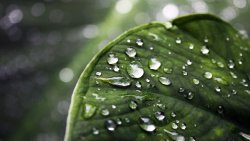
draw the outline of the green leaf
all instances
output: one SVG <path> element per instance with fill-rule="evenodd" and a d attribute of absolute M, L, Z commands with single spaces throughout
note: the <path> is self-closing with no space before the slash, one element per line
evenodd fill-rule
<path fill-rule="evenodd" d="M 235 140 L 249 140 L 250 126 L 250 102 L 250 97 L 249 80 L 248 76 L 250 67 L 249 44 L 228 24 L 217 18 L 210 15 L 202 14 L 185 16 L 166 23 L 154 22 L 134 28 L 125 33 L 109 44 L 93 58 L 82 74 L 75 88 L 69 113 L 65 141 L 79 141 L 83 140 L 94 141 L 105 140 L 122 141 L 129 141 L 134 140 L 138 141 L 167 140 L 190 140 L 207 141 L 218 140 L 222 141 Z"/>

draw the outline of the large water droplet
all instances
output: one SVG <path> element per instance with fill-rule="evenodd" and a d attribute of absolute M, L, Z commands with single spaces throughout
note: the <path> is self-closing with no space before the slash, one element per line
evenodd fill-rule
<path fill-rule="evenodd" d="M 191 65 L 192 63 L 192 61 L 191 60 L 187 60 L 187 65 Z"/>
<path fill-rule="evenodd" d="M 212 73 L 208 72 L 205 72 L 204 75 L 205 78 L 210 79 L 212 78 Z"/>
<path fill-rule="evenodd" d="M 111 132 L 115 131 L 116 127 L 116 125 L 114 121 L 109 119 L 105 121 L 105 126 L 107 130 Z"/>
<path fill-rule="evenodd" d="M 108 116 L 110 113 L 108 109 L 103 109 L 101 112 L 102 115 L 104 116 Z"/>
<path fill-rule="evenodd" d="M 113 54 L 109 54 L 109 57 L 107 59 L 108 64 L 111 64 L 112 65 L 117 63 L 118 61 L 118 57 L 117 57 Z"/>
<path fill-rule="evenodd" d="M 108 83 L 115 86 L 123 87 L 127 87 L 131 85 L 131 80 L 129 78 L 121 77 L 112 77 L 110 78 L 96 78 L 98 79 Z"/>
<path fill-rule="evenodd" d="M 137 106 L 137 102 L 132 100 L 133 101 L 130 101 L 129 105 L 130 109 L 135 110 L 136 109 L 138 105 Z"/>
<path fill-rule="evenodd" d="M 91 104 L 86 103 L 85 105 L 84 103 L 83 117 L 84 118 L 88 119 L 89 118 L 90 118 L 94 115 L 96 110 L 96 106 L 95 106 Z"/>
<path fill-rule="evenodd" d="M 159 80 L 161 84 L 169 86 L 170 84 L 171 86 L 171 80 L 169 78 L 165 77 L 159 77 Z"/>
<path fill-rule="evenodd" d="M 165 119 L 165 115 L 164 112 L 160 111 L 156 111 L 158 112 L 155 112 L 155 118 L 160 121 L 163 121 Z"/>
<path fill-rule="evenodd" d="M 202 46 L 201 51 L 202 54 L 207 55 L 209 53 L 209 49 L 205 46 Z"/>
<path fill-rule="evenodd" d="M 136 56 L 136 50 L 134 48 L 130 47 L 128 48 L 127 48 L 125 53 L 130 57 L 132 58 Z"/>
<path fill-rule="evenodd" d="M 151 58 L 149 61 L 149 68 L 152 70 L 159 70 L 157 69 L 161 66 L 161 62 L 156 58 Z"/>
<path fill-rule="evenodd" d="M 120 68 L 116 65 L 114 65 L 113 69 L 115 72 L 119 72 Z"/>
<path fill-rule="evenodd" d="M 131 62 L 127 68 L 127 71 L 129 75 L 133 78 L 141 78 L 143 76 L 144 72 L 142 65 L 138 62 L 134 61 L 132 62 Z"/>
<path fill-rule="evenodd" d="M 149 117 L 141 117 L 140 120 L 140 126 L 144 131 L 149 132 L 153 132 L 156 128 L 156 127 L 153 122 Z"/>
<path fill-rule="evenodd" d="M 195 46 L 191 43 L 190 42 L 189 49 L 191 49 L 191 51 L 194 47 Z"/>
<path fill-rule="evenodd" d="M 176 113 L 174 112 L 172 112 L 171 115 L 171 117 L 175 118 L 176 117 Z"/>
<path fill-rule="evenodd" d="M 137 39 L 136 42 L 137 45 L 139 46 L 143 46 L 143 40 L 141 39 Z"/>

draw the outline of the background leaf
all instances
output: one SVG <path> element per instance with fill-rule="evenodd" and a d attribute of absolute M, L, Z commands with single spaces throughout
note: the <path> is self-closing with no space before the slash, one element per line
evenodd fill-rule
<path fill-rule="evenodd" d="M 215 17 L 208 15 L 193 15 L 180 18 L 173 21 L 173 24 L 168 22 L 164 23 L 150 23 L 128 31 L 109 44 L 94 58 L 81 75 L 73 94 L 65 140 L 168 140 L 246 140 L 242 134 L 249 134 L 249 127 L 248 120 L 250 116 L 249 102 L 250 98 L 249 93 L 249 80 L 246 73 L 248 66 L 247 62 L 235 62 L 235 58 L 240 54 L 241 60 L 247 60 L 248 56 L 248 47 L 243 48 L 240 46 L 247 46 L 246 42 L 242 40 L 240 35 L 228 24 Z M 229 54 L 233 58 L 228 58 Z M 247 67 L 240 67 L 244 65 Z"/>

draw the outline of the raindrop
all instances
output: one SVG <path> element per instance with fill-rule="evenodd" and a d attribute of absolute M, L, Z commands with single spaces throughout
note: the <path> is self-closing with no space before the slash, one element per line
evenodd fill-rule
<path fill-rule="evenodd" d="M 164 72 L 170 74 L 172 73 L 172 69 L 168 68 L 164 68 Z"/>
<path fill-rule="evenodd" d="M 219 114 L 221 114 L 225 111 L 224 110 L 223 106 L 219 105 L 221 106 L 218 106 L 217 110 Z"/>
<path fill-rule="evenodd" d="M 177 44 L 181 44 L 181 42 L 182 42 L 180 38 L 177 38 L 176 41 Z"/>
<path fill-rule="evenodd" d="M 127 48 L 125 53 L 130 57 L 132 58 L 136 56 L 136 50 L 134 48 L 130 47 L 128 48 Z"/>
<path fill-rule="evenodd" d="M 161 65 L 161 62 L 156 58 L 151 58 L 149 62 L 149 68 L 152 70 L 158 70 Z"/>
<path fill-rule="evenodd" d="M 113 69 L 115 72 L 119 72 L 120 69 L 119 68 L 116 64 L 113 68 Z"/>
<path fill-rule="evenodd" d="M 140 82 L 138 80 L 135 85 L 137 88 L 141 88 L 142 86 Z"/>
<path fill-rule="evenodd" d="M 176 117 L 176 113 L 174 112 L 172 112 L 171 114 L 171 118 L 172 116 L 173 118 Z"/>
<path fill-rule="evenodd" d="M 99 134 L 99 130 L 95 129 L 97 128 L 92 128 L 92 131 L 93 135 L 98 135 Z"/>
<path fill-rule="evenodd" d="M 137 102 L 132 100 L 133 101 L 130 101 L 129 105 L 130 109 L 135 110 L 136 109 L 138 105 L 137 106 Z"/>
<path fill-rule="evenodd" d="M 110 120 L 106 120 L 105 122 L 105 126 L 107 130 L 112 132 L 115 131 L 116 127 L 116 125 L 114 121 L 109 119 Z"/>
<path fill-rule="evenodd" d="M 207 43 L 208 43 L 208 39 L 209 38 L 205 37 L 204 42 Z"/>
<path fill-rule="evenodd" d="M 192 61 L 191 60 L 187 60 L 187 65 L 191 65 L 192 63 Z"/>
<path fill-rule="evenodd" d="M 96 72 L 96 76 L 101 76 L 102 73 L 100 72 Z"/>
<path fill-rule="evenodd" d="M 216 92 L 220 93 L 221 92 L 221 88 L 218 86 L 216 86 L 215 89 Z"/>
<path fill-rule="evenodd" d="M 148 117 L 140 117 L 140 126 L 144 131 L 149 132 L 153 132 L 156 128 L 156 126 L 154 125 L 152 120 Z"/>
<path fill-rule="evenodd" d="M 236 95 L 237 93 L 237 91 L 233 89 L 231 90 L 233 91 L 231 91 L 233 95 Z"/>
<path fill-rule="evenodd" d="M 122 123 L 121 119 L 118 118 L 116 121 L 117 126 L 118 125 L 122 125 Z"/>
<path fill-rule="evenodd" d="M 144 72 L 144 71 L 141 64 L 138 62 L 135 61 L 131 62 L 127 68 L 127 71 L 129 75 L 133 78 L 141 78 L 143 76 Z"/>
<path fill-rule="evenodd" d="M 197 85 L 199 84 L 199 80 L 194 78 L 193 81 L 194 84 Z"/>
<path fill-rule="evenodd" d="M 186 123 L 182 123 L 181 125 L 181 129 L 184 130 L 186 129 Z"/>
<path fill-rule="evenodd" d="M 202 46 L 201 51 L 202 54 L 207 55 L 209 53 L 209 49 L 205 46 Z"/>
<path fill-rule="evenodd" d="M 159 112 L 155 112 L 155 118 L 160 121 L 163 121 L 165 118 L 164 112 L 158 111 Z"/>
<path fill-rule="evenodd" d="M 117 63 L 118 62 L 118 58 L 113 54 L 109 54 L 109 57 L 107 59 L 108 64 L 111 64 L 112 65 Z"/>
<path fill-rule="evenodd" d="M 234 61 L 233 63 L 233 60 L 229 60 L 228 66 L 231 70 L 232 69 L 235 67 Z"/>
<path fill-rule="evenodd" d="M 106 82 L 115 86 L 123 87 L 127 87 L 131 85 L 131 80 L 127 78 L 123 77 L 113 77 L 109 78 L 96 78 L 101 80 L 105 82 Z"/>
<path fill-rule="evenodd" d="M 191 51 L 194 47 L 195 46 L 191 43 L 190 42 L 189 49 L 191 49 Z"/>
<path fill-rule="evenodd" d="M 137 45 L 141 47 L 142 45 L 143 47 L 143 40 L 141 39 L 137 39 L 136 42 Z"/>
<path fill-rule="evenodd" d="M 205 78 L 210 79 L 212 78 L 212 73 L 208 72 L 205 72 L 204 75 Z"/>
<path fill-rule="evenodd" d="M 104 116 L 108 116 L 110 113 L 108 109 L 103 109 L 101 112 L 102 115 Z"/>
<path fill-rule="evenodd" d="M 180 93 L 182 93 L 186 90 L 184 88 L 180 87 L 178 91 Z"/>
<path fill-rule="evenodd" d="M 175 129 L 179 128 L 178 127 L 178 125 L 177 124 L 173 122 L 172 124 L 172 128 Z"/>
<path fill-rule="evenodd" d="M 186 76 L 188 75 L 187 71 L 182 71 L 183 75 Z"/>
<path fill-rule="evenodd" d="M 187 99 L 191 100 L 192 98 L 193 100 L 194 94 L 195 93 L 189 92 L 188 92 Z"/>
<path fill-rule="evenodd" d="M 95 113 L 97 108 L 95 108 L 97 107 L 91 104 L 86 103 L 84 106 L 83 114 L 83 118 L 87 119 L 92 117 Z"/>
<path fill-rule="evenodd" d="M 160 77 L 159 79 L 160 83 L 167 86 L 171 85 L 171 80 L 169 78 L 165 77 Z"/>
<path fill-rule="evenodd" d="M 221 68 L 225 67 L 223 66 L 225 65 L 221 62 L 217 62 L 217 65 Z"/>

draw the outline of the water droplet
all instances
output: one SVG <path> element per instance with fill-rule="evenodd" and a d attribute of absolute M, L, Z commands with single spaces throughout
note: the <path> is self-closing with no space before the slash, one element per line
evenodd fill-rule
<path fill-rule="evenodd" d="M 149 117 L 140 117 L 140 126 L 144 131 L 149 132 L 153 132 L 156 128 L 156 127 L 153 122 Z"/>
<path fill-rule="evenodd" d="M 171 80 L 169 78 L 165 77 L 159 77 L 159 79 L 160 83 L 167 86 L 171 85 Z"/>
<path fill-rule="evenodd" d="M 186 123 L 182 123 L 181 125 L 181 129 L 184 130 L 186 129 Z"/>
<path fill-rule="evenodd" d="M 191 51 L 194 47 L 195 46 L 191 43 L 190 42 L 189 49 L 191 49 Z"/>
<path fill-rule="evenodd" d="M 218 86 L 216 86 L 215 89 L 216 92 L 220 93 L 221 92 L 221 88 Z"/>
<path fill-rule="evenodd" d="M 116 124 L 118 125 L 122 125 L 122 122 L 120 118 L 119 118 L 117 119 L 116 120 Z"/>
<path fill-rule="evenodd" d="M 238 94 L 237 93 L 237 91 L 233 89 L 232 89 L 231 93 L 234 95 Z"/>
<path fill-rule="evenodd" d="M 131 85 L 131 80 L 129 78 L 121 77 L 112 77 L 110 78 L 96 78 L 98 79 L 108 83 L 115 86 L 123 87 L 127 87 Z"/>
<path fill-rule="evenodd" d="M 205 46 L 202 46 L 201 51 L 202 54 L 207 55 L 209 53 L 209 49 Z"/>
<path fill-rule="evenodd" d="M 188 92 L 187 97 L 187 99 L 191 100 L 192 98 L 193 100 L 194 94 L 195 93 L 190 92 Z"/>
<path fill-rule="evenodd" d="M 209 38 L 205 37 L 204 42 L 207 43 L 208 43 L 208 39 Z"/>
<path fill-rule="evenodd" d="M 138 105 L 137 106 L 137 102 L 132 100 L 133 101 L 130 101 L 129 105 L 130 109 L 135 110 L 136 109 Z"/>
<path fill-rule="evenodd" d="M 112 109 L 116 109 L 116 105 L 111 105 Z"/>
<path fill-rule="evenodd" d="M 152 70 L 159 70 L 157 69 L 161 66 L 161 62 L 156 58 L 151 58 L 149 62 L 149 68 Z"/>
<path fill-rule="evenodd" d="M 112 65 L 117 63 L 118 62 L 118 58 L 113 54 L 109 54 L 109 57 L 107 59 L 108 64 Z"/>
<path fill-rule="evenodd" d="M 178 91 L 180 93 L 182 93 L 186 90 L 184 88 L 180 87 Z"/>
<path fill-rule="evenodd" d="M 187 65 L 191 65 L 192 63 L 192 61 L 191 60 L 187 60 Z"/>
<path fill-rule="evenodd" d="M 173 122 L 171 125 L 172 125 L 172 129 L 177 129 L 178 127 L 178 125 L 177 124 Z"/>
<path fill-rule="evenodd" d="M 188 75 L 187 71 L 182 71 L 183 75 L 186 76 Z"/>
<path fill-rule="evenodd" d="M 109 119 L 105 121 L 105 126 L 107 130 L 111 132 L 115 131 L 116 127 L 116 125 L 114 121 Z"/>
<path fill-rule="evenodd" d="M 141 39 L 137 39 L 136 42 L 137 45 L 139 46 L 143 46 L 143 40 Z"/>
<path fill-rule="evenodd" d="M 101 76 L 102 73 L 100 72 L 96 72 L 96 76 Z"/>
<path fill-rule="evenodd" d="M 176 116 L 175 112 L 172 112 L 171 115 L 171 117 L 175 118 Z"/>
<path fill-rule="evenodd" d="M 225 65 L 221 62 L 217 62 L 217 65 L 221 68 L 225 67 L 223 66 Z"/>
<path fill-rule="evenodd" d="M 129 43 L 132 41 L 129 39 L 126 41 Z"/>
<path fill-rule="evenodd" d="M 101 112 L 102 115 L 104 116 L 108 116 L 110 113 L 108 109 L 103 109 Z"/>
<path fill-rule="evenodd" d="M 135 61 L 131 62 L 127 68 L 127 71 L 129 75 L 133 78 L 141 78 L 143 76 L 144 72 L 144 71 L 141 64 L 138 62 Z"/>
<path fill-rule="evenodd" d="M 91 104 L 86 103 L 85 105 L 84 103 L 84 107 L 83 110 L 84 108 L 83 113 L 83 118 L 87 119 L 90 118 L 95 114 L 96 110 L 96 106 L 95 106 Z"/>
<path fill-rule="evenodd" d="M 193 81 L 194 84 L 197 85 L 199 84 L 199 80 L 194 78 Z"/>
<path fill-rule="evenodd" d="M 205 78 L 210 79 L 212 78 L 212 73 L 208 72 L 205 72 L 204 75 Z"/>
<path fill-rule="evenodd" d="M 136 50 L 134 48 L 128 47 L 130 48 L 127 48 L 125 53 L 130 57 L 132 58 L 136 56 Z"/>
<path fill-rule="evenodd" d="M 97 128 L 92 128 L 92 131 L 93 135 L 98 135 L 99 134 L 99 130 L 95 129 Z"/>
<path fill-rule="evenodd" d="M 138 80 L 135 85 L 137 88 L 141 88 L 142 86 L 140 82 Z"/>
<path fill-rule="evenodd" d="M 164 112 L 158 111 L 156 112 L 155 113 L 155 118 L 160 121 L 163 121 L 165 118 Z"/>
<path fill-rule="evenodd" d="M 182 42 L 180 38 L 177 38 L 176 41 L 177 44 L 181 44 L 181 42 Z"/>
<path fill-rule="evenodd" d="M 229 60 L 228 66 L 231 70 L 232 69 L 235 67 L 234 61 L 233 63 L 233 60 Z"/>
<path fill-rule="evenodd" d="M 234 72 L 230 72 L 230 76 L 231 74 L 232 78 L 236 78 L 234 79 L 238 78 L 236 74 Z"/>
<path fill-rule="evenodd" d="M 189 140 L 190 141 L 195 141 L 195 138 L 194 137 L 190 137 Z"/>
<path fill-rule="evenodd" d="M 164 68 L 164 72 L 170 74 L 172 73 L 172 69 L 168 68 Z"/>
<path fill-rule="evenodd" d="M 221 106 L 218 106 L 217 110 L 219 114 L 221 114 L 225 111 L 224 110 L 223 106 L 219 105 Z"/>

